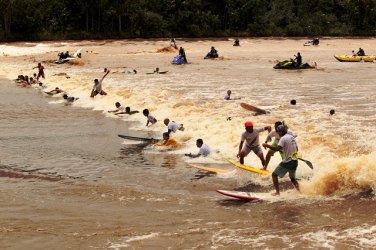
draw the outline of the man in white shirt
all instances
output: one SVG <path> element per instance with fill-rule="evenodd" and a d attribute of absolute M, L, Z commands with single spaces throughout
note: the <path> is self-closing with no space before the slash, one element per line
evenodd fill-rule
<path fill-rule="evenodd" d="M 266 139 L 265 143 L 271 142 L 273 137 L 275 139 L 271 145 L 273 146 L 277 146 L 280 139 L 280 136 L 277 131 L 278 126 L 283 125 L 285 124 L 281 121 L 277 121 L 274 126 L 275 130 L 271 131 L 268 135 Z M 271 158 L 275 153 L 276 151 L 269 149 L 267 154 L 266 156 L 264 168 L 262 168 L 266 170 Z M 290 134 L 296 138 L 297 136 L 295 133 L 290 130 L 289 129 L 287 133 Z M 283 153 L 281 151 L 279 152 L 283 160 L 284 157 Z"/>
<path fill-rule="evenodd" d="M 116 110 L 108 111 L 108 113 L 112 113 L 125 112 L 125 107 L 121 106 L 120 102 L 116 102 L 115 104 Z"/>
<path fill-rule="evenodd" d="M 180 124 L 180 125 L 174 121 L 170 121 L 169 118 L 165 118 L 167 119 L 164 119 L 164 123 L 167 127 L 168 129 L 168 133 L 174 132 L 174 134 L 177 130 L 184 131 L 185 127 L 184 129 L 183 124 Z"/>
<path fill-rule="evenodd" d="M 273 195 L 279 195 L 280 193 L 278 178 L 283 178 L 288 171 L 289 175 L 291 181 L 297 190 L 299 191 L 299 185 L 296 179 L 296 171 L 298 164 L 297 154 L 298 152 L 298 146 L 293 135 L 288 134 L 288 127 L 285 125 L 279 125 L 277 128 L 277 132 L 281 137 L 279 141 L 277 146 L 268 145 L 267 143 L 264 143 L 263 146 L 271 149 L 277 151 L 283 150 L 284 157 L 281 163 L 277 167 L 272 174 L 273 183 L 276 191 Z"/>
<path fill-rule="evenodd" d="M 194 154 L 190 153 L 189 154 L 185 154 L 185 156 L 190 156 L 188 157 L 194 158 L 202 156 L 206 157 L 207 156 L 211 153 L 211 150 L 208 145 L 204 143 L 202 139 L 197 139 L 196 144 L 196 145 L 199 149 L 199 150 L 198 154 Z"/>
<path fill-rule="evenodd" d="M 143 114 L 146 118 L 147 116 L 147 121 L 146 126 L 155 124 L 157 121 L 157 120 L 154 116 L 153 117 L 150 113 L 148 109 L 144 109 L 143 112 Z"/>
<path fill-rule="evenodd" d="M 253 126 L 253 122 L 249 121 L 245 123 L 245 130 L 247 130 L 243 132 L 241 136 L 241 140 L 239 146 L 239 150 L 237 156 L 238 157 L 241 164 L 244 164 L 244 157 L 245 157 L 252 151 L 260 158 L 263 168 L 265 164 L 265 161 L 262 150 L 259 144 L 259 133 L 266 130 L 270 132 L 272 127 L 268 126 L 262 128 L 254 129 Z"/>
<path fill-rule="evenodd" d="M 98 94 L 103 95 L 107 95 L 107 93 L 102 90 L 102 83 L 104 79 L 110 72 L 110 70 L 107 70 L 105 74 L 100 80 L 96 79 L 95 78 L 93 88 L 91 94 L 90 98 L 91 96 L 92 98 Z"/>

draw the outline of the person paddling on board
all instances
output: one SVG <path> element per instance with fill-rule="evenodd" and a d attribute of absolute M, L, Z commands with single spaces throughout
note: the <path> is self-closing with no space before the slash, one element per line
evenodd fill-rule
<path fill-rule="evenodd" d="M 58 87 L 55 88 L 55 89 L 44 93 L 51 95 L 62 93 L 65 91 L 63 90 Z"/>
<path fill-rule="evenodd" d="M 125 107 L 125 111 L 123 112 L 119 112 L 114 114 L 116 115 L 125 114 L 132 115 L 140 112 L 136 110 L 132 111 L 131 111 L 130 107 L 126 106 L 128 107 Z"/>
<path fill-rule="evenodd" d="M 199 152 L 196 154 L 189 153 L 184 155 L 190 157 L 192 158 L 196 158 L 202 156 L 206 157 L 207 156 L 211 153 L 211 150 L 208 145 L 204 143 L 202 139 L 197 139 L 196 144 L 196 145 L 199 149 Z"/>
<path fill-rule="evenodd" d="M 277 131 L 278 126 L 283 125 L 285 124 L 281 121 L 277 121 L 274 126 L 275 130 L 271 131 L 268 135 L 266 139 L 265 143 L 271 142 L 273 137 L 274 137 L 274 140 L 272 144 L 270 145 L 274 146 L 277 146 L 280 139 L 280 136 Z M 266 156 L 265 165 L 263 169 L 266 170 L 272 156 L 274 155 L 276 151 L 269 149 L 267 154 Z M 298 136 L 295 134 L 290 130 L 289 129 L 287 133 L 291 135 L 295 138 Z M 283 160 L 284 157 L 283 153 L 281 151 L 279 152 Z"/>
<path fill-rule="evenodd" d="M 66 95 L 68 94 L 63 94 L 63 99 L 65 99 L 68 103 L 72 103 L 77 100 L 80 99 L 72 96 L 70 96 Z"/>
<path fill-rule="evenodd" d="M 150 114 L 148 109 L 144 109 L 143 112 L 143 114 L 146 118 L 147 116 L 147 121 L 146 126 L 150 125 L 148 124 L 150 123 L 152 125 L 156 123 L 157 121 L 157 119 L 153 116 Z"/>
<path fill-rule="evenodd" d="M 241 140 L 239 146 L 239 150 L 237 156 L 239 158 L 239 162 L 244 165 L 244 157 L 245 157 L 252 151 L 260 158 L 263 168 L 265 164 L 265 161 L 263 153 L 261 148 L 259 144 L 259 133 L 266 130 L 270 132 L 272 127 L 268 126 L 261 128 L 254 129 L 253 124 L 251 121 L 247 121 L 246 123 L 245 121 L 245 130 L 242 134 L 241 136 Z"/>
<path fill-rule="evenodd" d="M 113 113 L 117 114 L 119 112 L 123 112 L 125 111 L 125 107 L 121 106 L 120 102 L 116 102 L 115 105 L 116 109 L 114 110 L 108 111 L 108 113 Z"/>
<path fill-rule="evenodd" d="M 273 146 L 266 143 L 263 144 L 264 147 L 275 151 L 279 151 L 283 150 L 284 157 L 272 174 L 273 183 L 276 191 L 273 195 L 279 195 L 280 193 L 278 178 L 283 178 L 288 171 L 291 182 L 299 192 L 299 185 L 296 178 L 296 171 L 298 164 L 297 154 L 298 150 L 298 146 L 295 140 L 295 137 L 288 133 L 288 127 L 285 125 L 280 125 L 277 127 L 277 131 L 280 137 L 280 139 L 277 146 Z"/>
<path fill-rule="evenodd" d="M 173 148 L 179 147 L 181 145 L 173 138 L 171 138 L 168 132 L 164 132 L 163 135 L 163 139 L 160 143 L 156 143 L 155 146 L 167 146 Z M 155 143 L 155 141 L 152 142 Z"/>
<path fill-rule="evenodd" d="M 102 90 L 102 83 L 104 79 L 110 72 L 110 70 L 107 70 L 107 72 L 105 74 L 100 80 L 96 79 L 95 78 L 94 83 L 92 91 L 90 97 L 93 98 L 97 95 L 99 94 L 102 95 L 107 95 L 107 93 Z"/>
<path fill-rule="evenodd" d="M 169 118 L 165 118 L 167 119 L 164 119 L 164 123 L 167 127 L 168 129 L 168 133 L 174 132 L 174 133 L 178 130 L 183 131 L 186 129 L 183 126 L 183 124 L 179 124 L 174 121 L 170 121 Z"/>

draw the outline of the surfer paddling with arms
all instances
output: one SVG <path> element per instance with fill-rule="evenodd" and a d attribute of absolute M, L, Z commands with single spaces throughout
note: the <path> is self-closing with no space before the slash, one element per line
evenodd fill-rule
<path fill-rule="evenodd" d="M 199 152 L 196 154 L 189 153 L 184 155 L 193 158 L 199 157 L 202 156 L 206 157 L 207 156 L 211 153 L 211 149 L 209 147 L 206 143 L 204 143 L 202 139 L 197 139 L 196 141 L 196 145 L 199 149 Z"/>
<path fill-rule="evenodd" d="M 245 130 L 242 134 L 241 136 L 241 140 L 239 146 L 239 151 L 237 155 L 241 164 L 244 165 L 244 157 L 245 157 L 252 151 L 260 158 L 263 168 L 265 165 L 265 161 L 263 153 L 261 148 L 259 144 L 259 133 L 266 130 L 270 133 L 271 132 L 271 128 L 272 127 L 268 126 L 261 128 L 254 129 L 253 127 L 253 123 L 250 121 L 246 122 L 245 123 Z"/>
<path fill-rule="evenodd" d="M 176 148 L 180 146 L 180 144 L 173 138 L 171 138 L 168 132 L 164 132 L 163 135 L 163 139 L 160 143 L 156 143 L 156 141 L 152 141 L 153 144 L 155 144 L 155 146 L 163 146 L 172 148 Z"/>
<path fill-rule="evenodd" d="M 149 126 L 149 124 L 152 125 L 156 123 L 157 121 L 157 120 L 154 116 L 153 117 L 150 113 L 148 109 L 144 109 L 143 112 L 143 114 L 146 118 L 147 116 L 147 121 L 146 126 Z"/>
<path fill-rule="evenodd" d="M 266 143 L 263 144 L 264 147 L 275 151 L 279 151 L 283 150 L 284 157 L 281 163 L 277 167 L 272 174 L 273 183 L 276 191 L 273 195 L 280 195 L 278 176 L 280 178 L 284 177 L 287 172 L 289 173 L 290 180 L 299 192 L 299 185 L 296 179 L 296 171 L 298 164 L 297 154 L 298 150 L 298 146 L 295 140 L 294 136 L 288 133 L 288 127 L 285 125 L 279 125 L 277 128 L 277 132 L 281 137 L 279 141 L 277 146 L 273 146 Z"/>
<path fill-rule="evenodd" d="M 166 125 L 168 129 L 168 133 L 174 132 L 174 134 L 177 130 L 181 131 L 183 131 L 186 129 L 183 126 L 183 124 L 178 124 L 178 123 L 174 121 L 170 121 L 170 120 L 171 119 L 168 118 L 164 119 L 164 124 Z"/>

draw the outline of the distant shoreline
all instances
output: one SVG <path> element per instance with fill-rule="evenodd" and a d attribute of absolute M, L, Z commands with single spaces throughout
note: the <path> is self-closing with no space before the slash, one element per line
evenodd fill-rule
<path fill-rule="evenodd" d="M 20 42 L 23 46 L 27 43 L 45 43 L 64 42 L 68 43 L 73 42 L 81 42 L 85 41 L 90 42 L 104 42 L 108 43 L 118 41 L 133 41 L 137 42 L 148 41 L 160 41 L 164 40 L 169 41 L 171 38 L 161 37 L 159 38 L 123 38 L 115 39 L 117 38 L 105 39 L 70 39 L 64 40 L 66 39 L 58 40 L 60 39 L 54 40 L 30 40 L 8 41 L 0 41 L 0 45 L 14 45 Z M 313 36 L 304 36 L 300 37 L 294 36 L 289 37 L 287 36 L 278 36 L 260 37 L 254 36 L 256 37 L 246 37 L 231 36 L 227 37 L 211 37 L 193 38 L 189 38 L 181 37 L 183 38 L 176 37 L 175 39 L 179 41 L 189 42 L 202 41 L 226 41 L 233 40 L 236 38 L 247 40 L 309 40 L 313 38 Z M 334 40 L 339 39 L 337 40 L 346 39 L 357 39 L 361 40 L 366 39 L 376 39 L 376 36 L 317 36 L 323 40 L 329 39 Z"/>

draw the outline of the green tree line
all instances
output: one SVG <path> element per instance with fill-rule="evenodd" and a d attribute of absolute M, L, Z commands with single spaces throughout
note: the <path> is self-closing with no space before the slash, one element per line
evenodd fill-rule
<path fill-rule="evenodd" d="M 240 36 L 314 36 L 318 35 L 345 36 L 353 35 L 362 36 L 371 36 L 376 34 L 376 0 L 316 0 L 312 1 L 304 0 L 0 0 L 0 41 L 7 41 L 13 40 L 70 39 L 134 38 L 171 37 L 207 37 Z"/>

